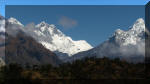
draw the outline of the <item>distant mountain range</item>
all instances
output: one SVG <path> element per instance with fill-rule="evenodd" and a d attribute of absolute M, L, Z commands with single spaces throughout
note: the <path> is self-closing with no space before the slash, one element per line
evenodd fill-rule
<path fill-rule="evenodd" d="M 145 39 L 148 33 L 146 33 L 146 31 L 148 32 L 145 28 L 145 24 L 143 19 L 141 18 L 137 20 L 134 24 L 128 31 L 124 31 L 119 29 L 117 29 L 113 35 L 107 40 L 98 46 L 94 48 L 87 51 L 78 53 L 67 59 L 66 61 L 71 61 L 79 59 L 84 59 L 82 58 L 94 56 L 100 58 L 104 57 L 115 58 L 119 58 L 123 60 L 125 60 L 131 62 L 144 62 L 145 54 Z"/>
<path fill-rule="evenodd" d="M 126 60 L 130 62 L 142 62 L 144 61 L 145 53 L 145 39 L 147 34 L 147 30 L 145 28 L 145 24 L 143 19 L 141 18 L 136 21 L 132 27 L 127 31 L 125 31 L 118 29 L 115 32 L 110 38 L 98 46 L 94 48 L 84 40 L 74 41 L 71 37 L 67 36 L 64 34 L 58 29 L 57 29 L 55 25 L 42 22 L 41 23 L 36 25 L 33 23 L 29 24 L 25 26 L 18 21 L 14 18 L 5 19 L 2 17 L 0 17 L 0 54 L 5 54 L 2 52 L 4 49 L 4 44 L 9 45 L 9 47 L 19 48 L 16 46 L 21 46 L 22 50 L 15 51 L 14 53 L 20 53 L 20 57 L 22 54 L 24 57 L 23 53 L 29 56 L 30 60 L 36 59 L 37 63 L 44 62 L 44 60 L 46 60 L 48 64 L 48 60 L 52 62 L 52 61 L 57 60 L 57 62 L 61 60 L 61 61 L 65 62 L 72 61 L 79 59 L 81 59 L 94 56 L 99 58 L 106 57 L 113 58 L 111 59 L 118 57 L 123 60 Z M 10 44 L 6 42 L 4 41 L 10 41 Z M 2 56 L 0 57 L 3 59 L 6 57 Z M 6 51 L 9 50 L 7 47 Z M 9 37 L 12 39 L 7 39 Z M 22 43 L 22 40 L 24 44 L 20 44 Z M 28 51 L 30 50 L 34 52 L 32 52 Z M 59 64 L 55 62 L 54 64 Z M 33 44 L 31 46 L 30 42 L 31 43 Z M 10 51 L 12 54 L 13 49 L 12 51 Z M 16 56 L 18 55 L 14 55 L 14 57 Z M 96 38 L 99 39 L 101 38 Z"/>
<path fill-rule="evenodd" d="M 25 32 L 26 34 L 31 36 L 37 41 L 40 43 L 48 49 L 56 53 L 62 60 L 69 56 L 71 56 L 79 52 L 85 51 L 90 49 L 93 47 L 85 41 L 83 40 L 76 41 L 72 40 L 72 38 L 68 36 L 67 36 L 64 34 L 52 24 L 50 25 L 44 22 L 40 22 L 42 23 L 36 25 L 33 23 L 29 24 L 25 26 L 24 26 L 18 21 L 14 18 L 11 18 L 7 20 L 13 24 L 21 25 L 20 26 L 21 30 Z"/>

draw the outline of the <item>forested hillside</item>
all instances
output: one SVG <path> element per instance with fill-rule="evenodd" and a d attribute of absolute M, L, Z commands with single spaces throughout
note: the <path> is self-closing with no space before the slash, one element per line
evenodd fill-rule
<path fill-rule="evenodd" d="M 67 63 L 59 65 L 59 67 L 54 67 L 51 65 L 45 65 L 41 66 L 35 65 L 33 67 L 27 66 L 24 68 L 17 64 L 11 64 L 7 66 L 2 67 L 1 69 L 0 76 L 1 82 L 7 81 L 8 83 L 10 82 L 6 80 L 14 79 L 12 80 L 17 80 L 21 81 L 25 80 L 29 82 L 35 82 L 40 81 L 37 83 L 42 84 L 47 84 L 45 82 L 63 79 L 67 80 L 70 79 L 82 80 L 91 79 L 144 79 L 145 77 L 145 71 L 144 64 L 140 63 L 137 64 L 129 63 L 125 61 L 121 61 L 118 59 L 111 60 L 107 58 L 87 58 L 83 60 L 78 60 L 72 63 Z"/>

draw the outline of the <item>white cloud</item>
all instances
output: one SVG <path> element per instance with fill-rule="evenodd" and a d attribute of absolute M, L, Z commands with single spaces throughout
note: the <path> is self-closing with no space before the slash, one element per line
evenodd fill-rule
<path fill-rule="evenodd" d="M 64 16 L 63 16 L 59 19 L 58 24 L 60 25 L 64 28 L 66 29 L 73 28 L 73 27 L 77 26 L 78 22 L 77 24 L 77 21 L 71 18 Z"/>

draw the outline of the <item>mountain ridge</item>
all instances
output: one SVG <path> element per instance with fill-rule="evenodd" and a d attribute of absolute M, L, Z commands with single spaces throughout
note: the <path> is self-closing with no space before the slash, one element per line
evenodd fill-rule
<path fill-rule="evenodd" d="M 36 65 L 50 64 L 54 66 L 58 66 L 62 61 L 60 60 L 56 54 L 45 48 L 42 44 L 38 43 L 35 39 L 25 33 L 23 28 L 20 22 L 15 19 L 11 18 L 11 19 L 0 18 L 0 46 L 0 66 L 6 65 L 12 63 L 17 63 L 24 66 L 24 65 L 28 64 L 29 66 Z M 6 31 L 3 31 L 4 30 Z"/>
<path fill-rule="evenodd" d="M 84 40 L 80 40 L 74 41 L 71 37 L 67 36 L 64 34 L 58 29 L 57 29 L 55 25 L 46 23 L 47 22 L 42 21 L 42 22 L 36 25 L 33 23 L 29 24 L 24 27 L 22 27 L 22 30 L 27 33 L 27 34 L 31 36 L 40 43 L 48 49 L 54 52 L 59 56 L 60 56 L 60 60 L 61 58 L 62 60 L 69 56 L 73 56 L 72 55 L 82 51 L 85 51 L 90 49 L 93 48 L 93 47 Z"/>
<path fill-rule="evenodd" d="M 112 33 L 112 36 L 107 40 L 102 43 L 96 47 L 87 51 L 83 52 L 80 52 L 67 59 L 66 61 L 73 61 L 78 59 L 82 59 L 88 57 L 95 56 L 99 58 L 105 57 L 114 58 L 119 58 L 123 60 L 126 60 L 130 62 L 144 62 L 145 52 L 145 24 L 143 19 L 141 18 L 139 18 L 133 25 L 133 26 L 129 28 L 130 29 L 126 31 L 119 29 L 117 29 L 113 35 Z"/>
<path fill-rule="evenodd" d="M 55 52 L 59 57 L 62 60 L 66 62 L 67 61 L 72 61 L 77 59 L 81 59 L 88 56 L 93 56 L 93 55 L 101 58 L 102 57 L 106 56 L 111 58 L 115 58 L 118 57 L 122 59 L 128 60 L 132 60 L 134 58 L 139 59 L 138 58 L 142 59 L 143 60 L 145 48 L 145 34 L 146 30 L 145 27 L 145 23 L 143 19 L 141 18 L 137 19 L 133 25 L 133 26 L 130 27 L 129 30 L 123 31 L 125 30 L 117 29 L 115 32 L 110 38 L 94 48 L 84 40 L 80 40 L 76 41 L 72 40 L 72 38 L 64 34 L 58 29 L 57 29 L 55 25 L 51 24 L 49 24 L 43 21 L 40 23 L 36 25 L 33 23 L 29 24 L 25 26 L 23 25 L 18 21 L 14 18 L 11 18 L 7 20 L 11 24 L 9 25 L 13 24 L 17 25 L 17 29 L 15 29 L 16 27 L 15 25 L 13 28 L 18 31 L 15 31 L 12 33 L 19 31 L 17 30 L 20 30 L 24 32 L 28 35 L 35 39 L 38 43 L 42 44 L 43 46 L 51 51 Z M 129 55 L 124 55 L 127 54 Z"/>

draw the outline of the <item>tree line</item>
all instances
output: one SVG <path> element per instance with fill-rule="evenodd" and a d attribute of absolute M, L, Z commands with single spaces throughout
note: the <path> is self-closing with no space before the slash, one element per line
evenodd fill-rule
<path fill-rule="evenodd" d="M 19 80 L 20 82 L 26 80 L 23 84 L 26 82 L 34 82 L 37 84 L 52 84 L 50 83 L 46 83 L 50 80 L 52 81 L 64 79 L 67 80 L 80 80 L 95 79 L 93 80 L 102 79 L 144 79 L 146 74 L 145 73 L 145 68 L 144 63 L 139 63 L 135 64 L 133 63 L 129 63 L 125 61 L 120 60 L 119 58 L 113 59 L 105 58 L 107 57 L 101 58 L 97 58 L 91 57 L 93 58 L 86 58 L 83 60 L 77 60 L 71 63 L 64 63 L 56 67 L 49 64 L 45 65 L 32 65 L 34 66 L 25 65 L 23 68 L 22 65 L 16 64 L 11 64 L 1 67 L 0 72 L 0 84 L 1 84 L 7 81 L 8 84 L 12 83 L 9 81 L 8 80 Z M 17 82 L 19 81 L 15 81 Z"/>

